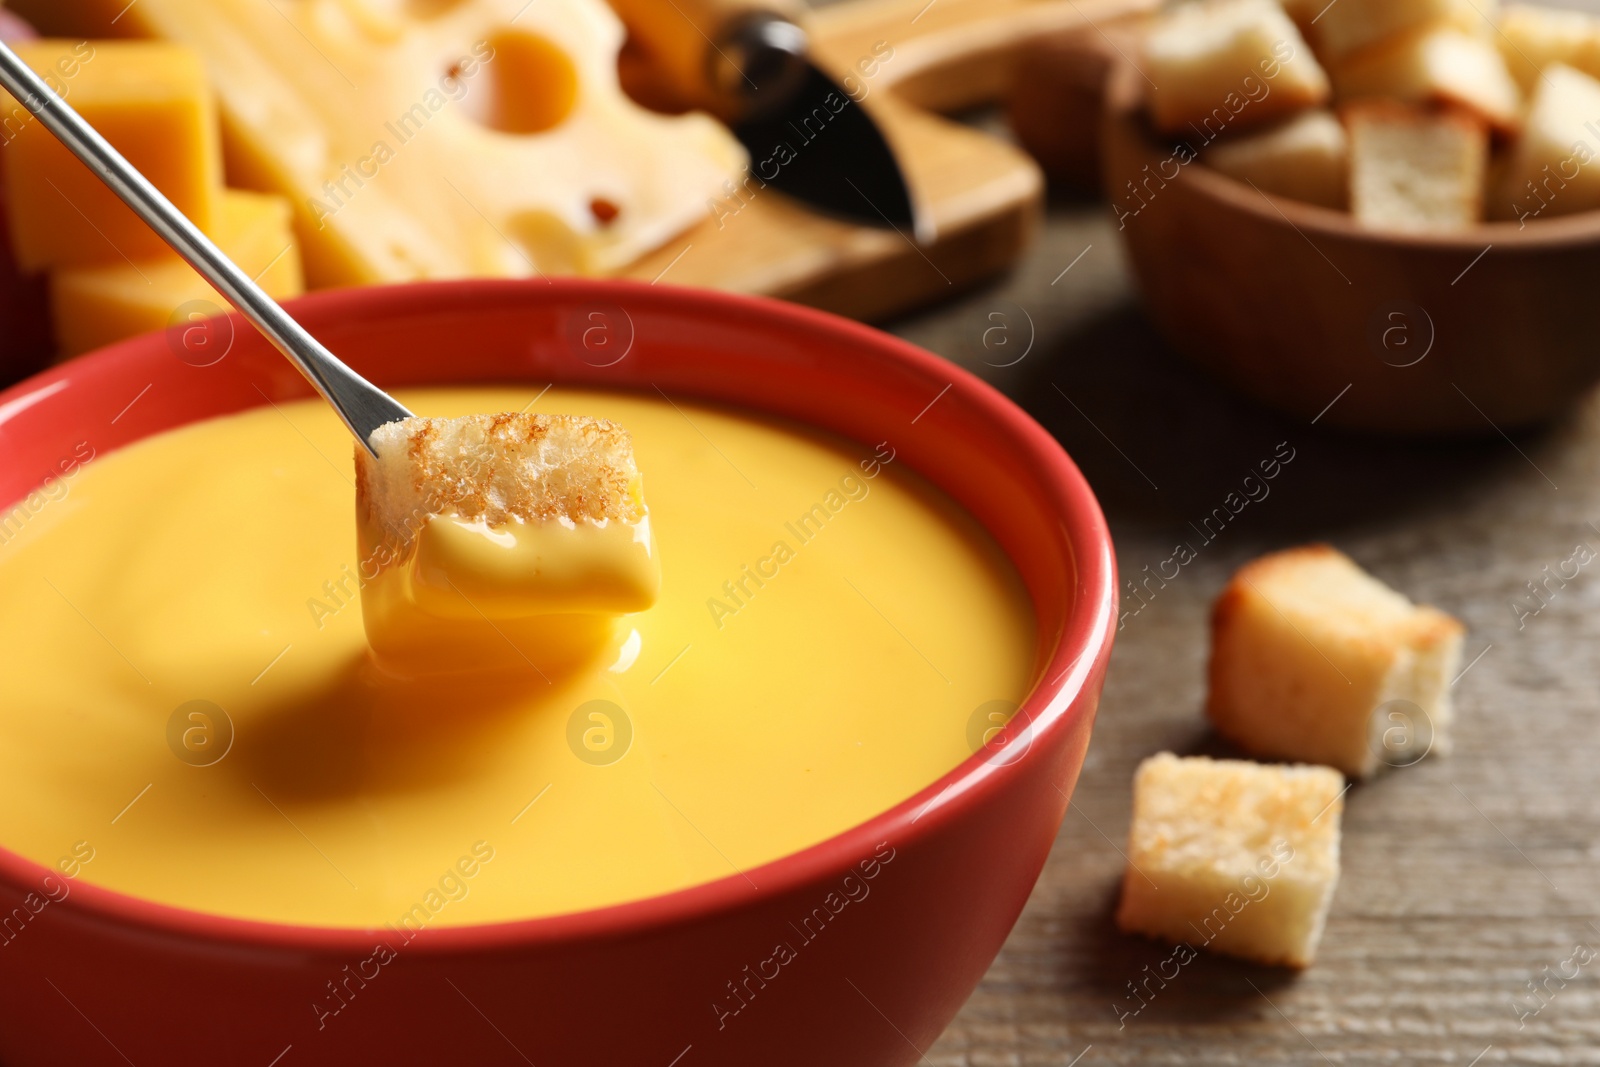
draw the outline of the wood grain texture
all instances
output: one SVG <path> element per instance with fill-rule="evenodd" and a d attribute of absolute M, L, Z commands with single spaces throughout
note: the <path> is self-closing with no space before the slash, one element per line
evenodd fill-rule
<path fill-rule="evenodd" d="M 1038 161 L 1051 182 L 1090 194 L 1101 190 L 1103 168 L 1101 129 L 1107 83 L 1115 66 L 1137 62 L 1142 35 L 1150 20 L 1136 15 L 1115 22 L 1090 25 L 1038 38 L 1019 50 L 1007 101 L 1009 124 L 1022 146 Z"/>
<path fill-rule="evenodd" d="M 1182 539 L 1200 554 L 1120 632 L 1088 762 L 1045 872 L 1005 948 L 964 1010 L 924 1059 L 936 1067 L 1068 1067 L 1199 1064 L 1600 1064 L 1600 958 L 1580 969 L 1537 1015 L 1520 1020 L 1517 1003 L 1535 1006 L 1525 983 L 1561 966 L 1578 943 L 1600 950 L 1600 795 L 1594 785 L 1600 750 L 1600 559 L 1590 564 L 1521 629 L 1511 601 L 1582 541 L 1599 551 L 1600 408 L 1593 398 L 1540 434 L 1451 446 L 1376 443 L 1254 407 L 1170 352 L 1137 308 L 1114 229 L 1101 204 L 1064 203 L 1052 206 L 1041 241 L 1006 282 L 895 328 L 996 383 L 1049 428 L 1083 468 L 1108 513 L 1125 577 L 1167 558 Z M 1208 606 L 1235 567 L 1258 553 L 1320 537 L 1330 540 L 1395 587 L 1456 614 L 1468 625 L 1467 660 L 1490 648 L 1456 685 L 1455 752 L 1352 789 L 1344 818 L 1343 873 L 1317 964 L 1301 975 L 1203 954 L 1122 1027 L 1127 984 L 1170 953 L 1166 946 L 1117 933 L 1112 925 L 1136 763 L 1159 750 L 1233 755 L 1202 722 Z M 1250 505 L 1207 546 L 1191 528 L 1282 440 L 1297 450 L 1265 500 Z"/>
<path fill-rule="evenodd" d="M 836 77 L 852 76 L 865 93 L 863 102 L 892 142 L 933 238 L 920 248 L 909 234 L 852 225 L 812 213 L 754 182 L 738 200 L 724 201 L 704 222 L 628 268 L 624 276 L 777 296 L 859 318 L 878 319 L 948 296 L 1007 269 L 1023 251 L 1036 225 L 1044 185 L 1036 163 L 1005 140 L 935 115 L 996 100 L 1005 92 L 1017 50 L 1040 35 L 1152 6 L 1151 0 L 928 0 L 861 0 L 822 9 L 810 22 L 814 56 Z M 892 48 L 893 56 L 864 77 L 860 63 L 873 60 L 875 49 Z"/>

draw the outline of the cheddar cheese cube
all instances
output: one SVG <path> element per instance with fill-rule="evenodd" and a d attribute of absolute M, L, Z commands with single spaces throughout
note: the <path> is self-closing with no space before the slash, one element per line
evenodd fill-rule
<path fill-rule="evenodd" d="M 213 225 L 223 182 L 218 122 L 199 57 L 186 48 L 159 42 L 109 41 L 90 42 L 49 39 L 18 43 L 15 50 L 37 72 L 186 215 L 204 230 Z M 26 271 L 145 260 L 172 255 L 164 242 L 30 114 L 19 115 L 20 105 L 5 96 L 12 108 L 5 122 L 4 168 L 13 247 L 18 264 Z"/>
<path fill-rule="evenodd" d="M 1236 574 L 1214 605 L 1207 714 L 1217 731 L 1254 756 L 1329 765 L 1353 776 L 1369 776 L 1380 764 L 1405 765 L 1446 744 L 1451 715 L 1449 688 L 1458 666 L 1464 629 L 1456 620 L 1434 608 L 1417 605 L 1369 575 L 1341 553 L 1323 544 L 1279 552 L 1249 563 Z"/>
<path fill-rule="evenodd" d="M 1180 943 L 1185 948 L 1201 947 L 1267 964 L 1304 968 L 1313 962 L 1339 875 L 1343 778 L 1329 767 L 1269 766 L 1244 761 L 1178 757 L 1164 752 L 1143 762 L 1135 777 L 1133 815 L 1121 901 L 1116 918 L 1120 929 Z"/>
<path fill-rule="evenodd" d="M 1154 124 L 1164 133 L 1189 133 L 1191 126 L 1204 137 L 1214 137 L 1228 130 L 1262 125 L 1329 99 L 1329 80 L 1289 16 L 1274 0 L 1206 0 L 1176 7 L 1152 26 L 1145 41 L 1145 68 L 1151 84 L 1149 103 Z"/>
<path fill-rule="evenodd" d="M 165 258 L 159 260 L 59 269 L 50 275 L 50 299 L 59 357 L 73 356 L 139 334 L 168 328 L 175 313 L 190 303 L 206 302 L 218 312 L 232 310 L 225 299 L 181 259 Z M 221 250 L 277 300 L 300 295 L 304 288 L 299 249 L 291 227 L 292 209 L 282 197 L 229 190 L 223 193 L 212 238 Z"/>

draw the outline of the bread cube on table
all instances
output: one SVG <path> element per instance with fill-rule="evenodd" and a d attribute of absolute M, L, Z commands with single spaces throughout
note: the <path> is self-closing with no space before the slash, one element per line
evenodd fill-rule
<path fill-rule="evenodd" d="M 1571 214 L 1600 208 L 1600 80 L 1558 63 L 1546 68 L 1535 90 L 1522 135 L 1510 156 L 1502 192 L 1511 210 L 1508 217 L 1522 219 Z"/>
<path fill-rule="evenodd" d="M 1493 18 L 1497 10 L 1496 0 L 1335 0 L 1331 4 L 1324 0 L 1312 30 L 1319 53 L 1331 62 L 1401 34 L 1429 25 L 1447 25 L 1486 38 L 1493 33 Z"/>
<path fill-rule="evenodd" d="M 14 50 L 188 217 L 207 232 L 213 227 L 223 185 L 220 134 L 214 103 L 199 56 L 185 47 L 156 41 L 93 41 L 38 40 L 17 43 Z M 9 109 L 5 117 L 4 169 L 13 248 L 18 263 L 25 271 L 175 257 L 163 240 L 19 104 L 0 91 Z"/>
<path fill-rule="evenodd" d="M 1223 140 L 1207 150 L 1202 159 L 1211 167 L 1238 180 L 1249 182 L 1262 191 L 1334 209 L 1342 209 L 1347 203 L 1348 142 L 1344 126 L 1332 112 L 1314 108 L 1271 128 Z"/>
<path fill-rule="evenodd" d="M 1367 228 L 1395 232 L 1459 232 L 1475 225 L 1483 218 L 1489 155 L 1488 129 L 1477 118 L 1457 111 L 1440 111 L 1384 101 L 1370 101 L 1344 108 L 1350 151 L 1350 205 L 1356 221 Z"/>
<path fill-rule="evenodd" d="M 1211 139 L 1228 130 L 1260 126 L 1329 99 L 1329 80 L 1290 17 L 1275 0 L 1202 0 L 1175 8 L 1153 24 L 1144 41 L 1145 71 L 1152 85 L 1149 102 L 1152 119 L 1159 131 Z"/>
<path fill-rule="evenodd" d="M 1520 90 L 1495 45 L 1486 38 L 1449 27 L 1430 27 L 1389 39 L 1331 66 L 1331 73 L 1338 96 L 1344 102 L 1375 96 L 1403 102 L 1451 104 L 1472 112 L 1498 130 L 1514 132 L 1520 125 L 1523 100 Z"/>
<path fill-rule="evenodd" d="M 1252 756 L 1329 765 L 1353 777 L 1368 777 L 1382 764 L 1405 765 L 1447 747 L 1452 714 L 1449 687 L 1458 672 L 1464 631 L 1459 622 L 1435 608 L 1417 605 L 1368 574 L 1342 553 L 1323 544 L 1277 552 L 1249 563 L 1235 574 L 1214 605 L 1207 716 L 1217 731 Z"/>
<path fill-rule="evenodd" d="M 1269 964 L 1302 968 L 1312 964 L 1338 879 L 1343 778 L 1327 767 L 1269 765 L 1162 753 L 1143 762 L 1136 775 L 1126 871 L 1116 920 L 1120 929 Z"/>
<path fill-rule="evenodd" d="M 1527 4 L 1517 4 L 1506 7 L 1499 20 L 1495 41 L 1513 77 L 1527 94 L 1533 92 L 1545 68 L 1558 63 L 1568 65 L 1592 76 L 1600 77 L 1600 20 L 1589 13 Z"/>

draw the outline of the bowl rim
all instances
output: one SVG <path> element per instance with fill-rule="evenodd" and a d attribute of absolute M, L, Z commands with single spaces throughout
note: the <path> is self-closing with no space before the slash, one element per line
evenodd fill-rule
<path fill-rule="evenodd" d="M 1196 193 L 1271 225 L 1287 224 L 1305 234 L 1412 250 L 1480 254 L 1487 243 L 1499 251 L 1528 253 L 1578 246 L 1587 248 L 1600 244 L 1600 209 L 1536 220 L 1531 226 L 1519 221 L 1499 220 L 1480 222 L 1468 230 L 1452 233 L 1409 233 L 1368 229 L 1359 225 L 1350 213 L 1268 193 L 1204 165 L 1203 149 L 1194 162 L 1200 166 L 1183 166 L 1182 179 L 1193 183 Z M 1144 110 L 1144 84 L 1138 68 L 1132 62 L 1118 62 L 1107 80 L 1102 119 L 1106 132 L 1115 127 L 1153 158 L 1172 151 L 1148 123 Z M 1108 200 L 1116 195 L 1107 182 Z"/>
<path fill-rule="evenodd" d="M 1053 647 L 1040 661 L 1032 688 L 994 748 L 981 750 L 905 800 L 810 846 L 740 872 L 662 894 L 579 911 L 463 925 L 429 926 L 404 944 L 407 955 L 440 956 L 621 938 L 759 905 L 809 883 L 843 874 L 885 842 L 896 848 L 915 844 L 947 825 L 1040 760 L 1046 736 L 1066 731 L 1095 711 L 1094 687 L 1108 664 L 1117 614 L 1116 564 L 1108 524 L 1088 483 L 1058 442 L 1016 404 L 970 372 L 906 341 L 832 314 L 768 298 L 616 280 L 534 279 L 431 282 L 322 291 L 285 303 L 291 314 L 315 328 L 319 321 L 387 315 L 423 318 L 472 298 L 507 300 L 539 293 L 574 306 L 606 299 L 689 307 L 714 321 L 758 322 L 765 329 L 829 338 L 912 372 L 907 382 L 937 376 L 990 423 L 983 429 L 1005 434 L 1068 503 L 1056 520 L 1072 551 L 1077 588 Z M 365 954 L 391 927 L 335 927 L 242 918 L 163 903 L 76 880 L 59 904 L 121 927 L 184 941 L 343 956 Z M 166 336 L 156 332 L 59 364 L 0 393 L 0 429 L 19 412 L 50 401 L 70 381 L 95 378 L 101 370 L 166 356 Z M 0 846 L 0 882 L 26 894 L 59 872 Z M 176 422 L 137 436 L 130 443 L 185 423 Z M 763 405 L 753 397 L 742 406 L 760 414 Z M 944 488 L 938 476 L 921 472 L 933 485 Z"/>

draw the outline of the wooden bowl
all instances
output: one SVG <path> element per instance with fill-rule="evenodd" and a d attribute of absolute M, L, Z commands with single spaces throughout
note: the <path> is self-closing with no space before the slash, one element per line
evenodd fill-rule
<path fill-rule="evenodd" d="M 1123 64 L 1110 75 L 1103 126 L 1105 188 L 1154 323 L 1177 350 L 1250 396 L 1291 414 L 1353 429 L 1407 435 L 1489 434 L 1548 420 L 1600 379 L 1600 345 L 1594 344 L 1596 296 L 1600 291 L 1600 211 L 1533 222 L 1490 222 L 1458 236 L 1385 234 L 1362 229 L 1346 214 L 1266 194 L 1195 162 L 1177 163 L 1172 144 L 1155 134 L 1142 113 L 1145 82 L 1137 69 Z"/>

